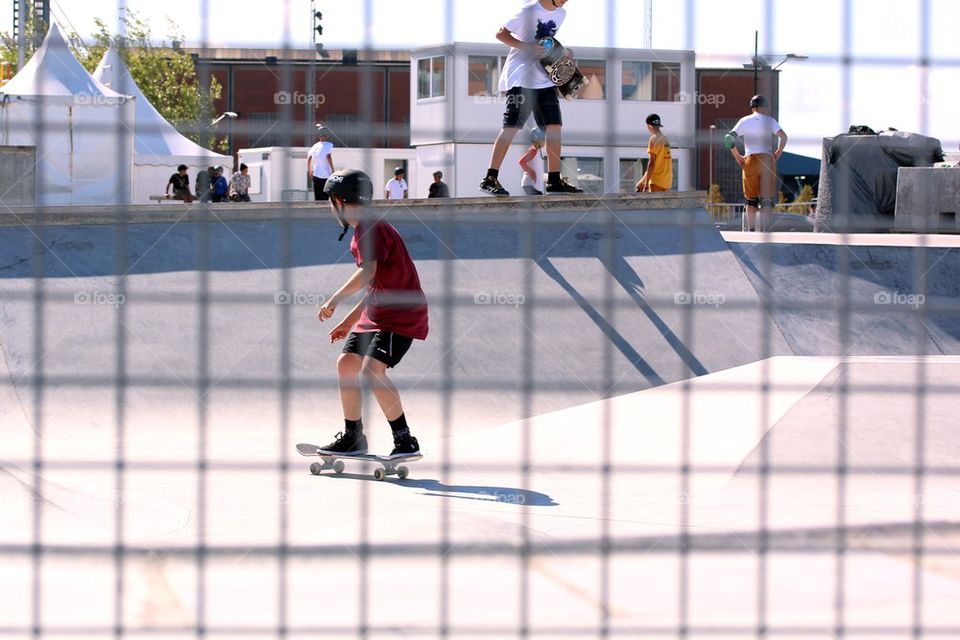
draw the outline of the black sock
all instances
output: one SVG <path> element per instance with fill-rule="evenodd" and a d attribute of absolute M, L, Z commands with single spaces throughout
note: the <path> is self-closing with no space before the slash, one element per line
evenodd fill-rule
<path fill-rule="evenodd" d="M 395 439 L 398 435 L 404 435 L 409 434 L 409 429 L 406 421 L 405 414 L 401 414 L 396 420 L 388 421 Z"/>
<path fill-rule="evenodd" d="M 561 180 L 559 170 L 554 172 L 548 172 L 548 184 L 555 185 L 560 184 Z"/>
<path fill-rule="evenodd" d="M 487 178 L 497 179 L 499 174 L 499 169 L 489 168 L 487 174 Z"/>
<path fill-rule="evenodd" d="M 347 433 L 358 434 L 362 433 L 363 429 L 362 424 L 362 419 L 358 420 L 353 420 L 345 419 L 345 430 Z"/>

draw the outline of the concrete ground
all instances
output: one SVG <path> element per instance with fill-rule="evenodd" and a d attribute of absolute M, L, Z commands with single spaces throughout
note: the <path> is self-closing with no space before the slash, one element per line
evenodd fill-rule
<path fill-rule="evenodd" d="M 425 454 L 406 480 L 373 481 L 363 464 L 348 464 L 346 474 L 311 476 L 294 443 L 327 441 L 340 427 L 331 347 L 315 317 L 317 300 L 335 289 L 354 268 L 330 221 L 133 224 L 122 236 L 114 227 L 65 225 L 42 230 L 0 229 L 0 489 L 3 507 L 0 634 L 25 639 L 38 622 L 48 637 L 101 638 L 122 623 L 134 637 L 187 638 L 201 627 L 211 636 L 279 637 L 278 625 L 297 637 L 453 637 L 586 636 L 721 638 L 803 638 L 895 638 L 960 636 L 955 423 L 960 358 L 945 338 L 941 352 L 910 352 L 917 335 L 893 330 L 886 353 L 867 334 L 850 341 L 875 348 L 863 357 L 835 349 L 829 337 L 804 342 L 818 323 L 770 305 L 765 283 L 783 299 L 824 286 L 826 248 L 813 244 L 812 259 L 784 261 L 800 247 L 724 240 L 701 211 L 554 212 L 530 220 L 520 212 L 464 215 L 457 228 L 397 210 L 393 219 L 411 248 L 431 303 L 431 337 L 415 346 L 393 375 Z M 389 448 L 386 424 L 370 406 L 366 422 L 373 450 Z M 945 336 L 958 339 L 953 324 L 932 320 Z M 821 265 L 813 275 L 793 268 L 796 263 Z M 947 308 L 958 299 L 948 290 L 941 295 Z M 866 286 L 834 274 L 845 287 Z M 877 304 L 873 320 L 890 315 Z"/>

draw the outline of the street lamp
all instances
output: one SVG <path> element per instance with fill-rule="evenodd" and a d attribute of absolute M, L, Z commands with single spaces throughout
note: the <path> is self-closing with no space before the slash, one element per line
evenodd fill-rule
<path fill-rule="evenodd" d="M 238 114 L 234 112 L 228 111 L 222 114 L 212 121 L 210 126 L 212 127 L 218 125 L 222 120 L 227 119 L 234 119 L 238 118 Z"/>
<path fill-rule="evenodd" d="M 708 194 L 714 183 L 714 140 L 716 128 L 715 124 L 709 126 L 710 131 L 709 138 L 709 175 Z"/>
<path fill-rule="evenodd" d="M 808 60 L 810 56 L 791 53 L 788 53 L 782 61 L 772 68 L 772 70 L 776 70 L 785 63 L 790 60 Z"/>

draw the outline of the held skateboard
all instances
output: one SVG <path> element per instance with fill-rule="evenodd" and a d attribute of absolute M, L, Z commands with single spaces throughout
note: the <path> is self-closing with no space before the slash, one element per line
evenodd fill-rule
<path fill-rule="evenodd" d="M 385 457 L 370 454 L 354 455 L 329 454 L 320 452 L 318 445 L 303 443 L 295 445 L 299 454 L 306 456 L 317 456 L 321 458 L 321 462 L 315 462 L 310 465 L 310 474 L 319 475 L 323 470 L 333 469 L 335 473 L 340 474 L 344 472 L 345 466 L 344 460 L 360 460 L 378 463 L 380 467 L 374 469 L 373 475 L 376 480 L 382 480 L 389 475 L 396 475 L 402 480 L 408 478 L 409 470 L 405 463 L 413 462 L 421 459 L 422 455 L 416 455 L 390 459 Z"/>
<path fill-rule="evenodd" d="M 550 79 L 566 99 L 573 100 L 582 92 L 589 82 L 578 69 L 572 50 L 565 47 L 554 37 L 544 37 L 536 43 L 546 49 L 545 55 L 539 60 Z"/>

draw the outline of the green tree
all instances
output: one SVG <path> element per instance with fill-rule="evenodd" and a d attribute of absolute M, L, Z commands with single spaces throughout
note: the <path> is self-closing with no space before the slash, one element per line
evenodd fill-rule
<path fill-rule="evenodd" d="M 25 37 L 25 52 L 24 59 L 28 60 L 39 45 L 48 28 L 47 24 L 41 20 L 37 20 L 32 3 L 28 3 L 26 16 L 23 22 Z M 10 32 L 0 32 L 0 61 L 9 63 L 15 69 L 18 57 L 18 50 L 17 41 Z"/>
<path fill-rule="evenodd" d="M 185 40 L 174 23 L 169 23 L 170 36 L 158 43 L 154 43 L 150 25 L 135 13 L 127 11 L 124 18 L 125 35 L 112 34 L 103 20 L 95 19 L 97 29 L 85 45 L 77 34 L 70 34 L 71 48 L 75 56 L 89 72 L 93 72 L 108 48 L 114 47 L 123 59 L 136 83 L 145 96 L 164 117 L 185 136 L 205 146 L 203 137 L 212 138 L 213 132 L 207 131 L 205 126 L 214 116 L 214 102 L 222 95 L 222 87 L 215 77 L 211 77 L 206 85 L 201 83 L 192 57 L 179 46 Z M 3 60 L 16 62 L 16 44 L 11 35 L 4 33 L 0 35 L 0 54 Z M 211 149 L 227 152 L 227 139 L 222 137 L 212 141 Z M 33 18 L 30 14 L 27 22 L 29 34 Z M 30 45 L 28 55 L 34 53 Z"/>

